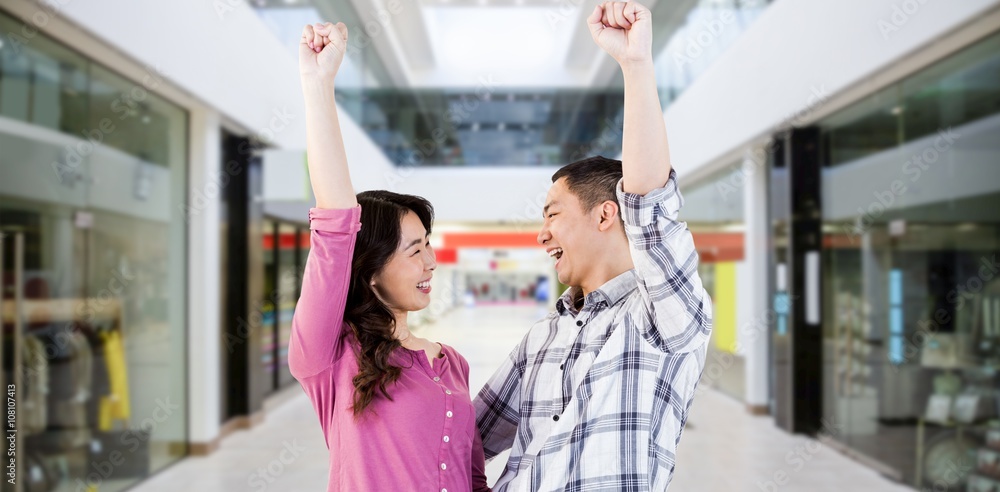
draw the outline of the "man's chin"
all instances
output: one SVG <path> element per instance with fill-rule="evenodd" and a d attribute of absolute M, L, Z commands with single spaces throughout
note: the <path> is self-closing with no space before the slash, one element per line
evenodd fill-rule
<path fill-rule="evenodd" d="M 571 286 L 572 284 L 572 280 L 568 276 L 561 273 L 557 272 L 557 278 L 560 283 L 564 285 Z"/>

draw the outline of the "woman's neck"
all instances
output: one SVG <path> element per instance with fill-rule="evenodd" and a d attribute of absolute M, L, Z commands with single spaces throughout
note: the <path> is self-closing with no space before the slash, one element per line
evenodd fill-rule
<path fill-rule="evenodd" d="M 403 340 L 411 336 L 408 326 L 408 317 L 406 312 L 396 312 L 395 317 L 394 336 L 398 339 Z"/>

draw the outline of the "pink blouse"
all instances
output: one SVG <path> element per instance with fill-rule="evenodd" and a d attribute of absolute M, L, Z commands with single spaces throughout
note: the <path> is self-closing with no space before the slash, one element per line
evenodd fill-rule
<path fill-rule="evenodd" d="M 483 452 L 468 387 L 469 364 L 451 347 L 443 345 L 442 356 L 430 363 L 424 352 L 401 348 L 393 354 L 393 363 L 403 368 L 401 378 L 387 388 L 394 401 L 378 395 L 369 408 L 373 413 L 356 420 L 351 409 L 354 389 L 352 381 L 359 369 L 353 341 L 342 336 L 349 327 L 343 322 L 353 252 L 360 223 L 359 206 L 352 209 L 310 209 L 311 247 L 303 278 L 301 295 L 294 314 L 288 357 L 290 370 L 308 395 L 319 418 L 330 454 L 329 491 L 378 491 L 462 492 L 487 490 Z"/>

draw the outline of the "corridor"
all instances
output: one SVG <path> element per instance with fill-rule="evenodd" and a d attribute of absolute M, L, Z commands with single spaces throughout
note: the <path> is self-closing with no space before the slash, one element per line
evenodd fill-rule
<path fill-rule="evenodd" d="M 841 454 L 803 437 L 790 435 L 776 428 L 769 417 L 751 417 L 732 399 L 712 390 L 704 390 L 694 404 L 688 427 L 681 442 L 679 464 L 670 490 L 706 492 L 801 492 L 840 491 L 863 492 L 912 490 L 893 483 Z M 295 386 L 272 399 L 265 423 L 251 430 L 238 432 L 224 440 L 221 449 L 207 458 L 187 458 L 156 475 L 134 490 L 138 492 L 215 491 L 324 491 L 327 473 L 327 454 L 315 415 L 307 399 Z M 481 387 L 493 370 L 516 344 L 531 322 L 545 314 L 544 309 L 518 306 L 457 308 L 437 322 L 419 329 L 420 336 L 450 344 L 470 361 L 470 387 Z M 487 466 L 491 485 L 502 469 L 506 457 L 499 457 Z"/>

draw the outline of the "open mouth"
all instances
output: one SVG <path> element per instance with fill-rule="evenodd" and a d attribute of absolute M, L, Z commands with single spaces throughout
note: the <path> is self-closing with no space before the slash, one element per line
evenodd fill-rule
<path fill-rule="evenodd" d="M 424 281 L 417 284 L 417 289 L 421 291 L 421 292 L 425 294 L 429 294 L 431 291 L 431 287 L 429 279 L 428 281 Z"/>
<path fill-rule="evenodd" d="M 556 259 L 555 265 L 557 268 L 563 255 L 563 248 L 554 248 L 548 252 L 550 257 Z"/>

